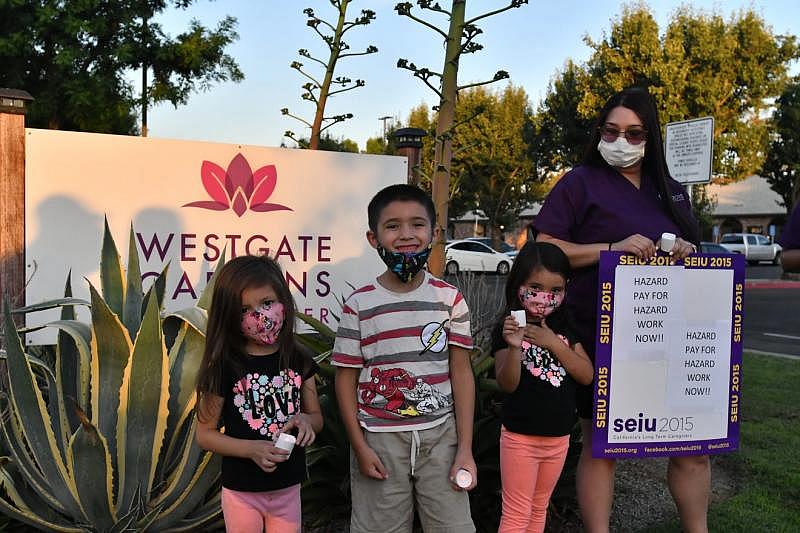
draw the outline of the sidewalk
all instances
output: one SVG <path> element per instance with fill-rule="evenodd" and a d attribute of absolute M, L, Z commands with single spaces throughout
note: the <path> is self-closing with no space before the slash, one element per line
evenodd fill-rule
<path fill-rule="evenodd" d="M 800 289 L 800 281 L 780 279 L 745 279 L 745 289 Z"/>

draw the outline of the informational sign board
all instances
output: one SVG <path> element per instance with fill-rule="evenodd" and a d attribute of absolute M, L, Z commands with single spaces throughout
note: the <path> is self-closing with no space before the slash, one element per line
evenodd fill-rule
<path fill-rule="evenodd" d="M 691 120 L 669 123 L 665 127 L 665 154 L 668 168 L 671 176 L 680 183 L 685 185 L 710 182 L 712 171 L 714 123 L 713 117 L 706 117 Z"/>
<path fill-rule="evenodd" d="M 406 182 L 407 160 L 403 157 L 367 155 L 30 129 L 26 130 L 26 255 L 29 283 L 26 288 L 26 301 L 30 304 L 61 297 L 70 270 L 74 296 L 88 298 L 88 288 L 85 278 L 99 288 L 99 263 L 105 216 L 126 266 L 131 224 L 146 288 L 169 263 L 165 301 L 167 311 L 193 306 L 224 252 L 227 258 L 245 254 L 266 254 L 277 259 L 284 270 L 299 310 L 335 328 L 342 298 L 386 268 L 366 240 L 368 202 L 376 192 L 389 184 Z M 58 310 L 28 315 L 35 325 L 58 318 Z M 52 341 L 55 334 L 46 330 L 29 335 L 28 342 L 42 343 Z"/>
<path fill-rule="evenodd" d="M 695 254 L 678 263 L 664 254 L 647 261 L 617 252 L 602 252 L 600 261 L 597 346 L 596 354 L 593 456 L 608 458 L 701 455 L 732 451 L 738 448 L 741 383 L 744 258 L 740 255 Z"/>

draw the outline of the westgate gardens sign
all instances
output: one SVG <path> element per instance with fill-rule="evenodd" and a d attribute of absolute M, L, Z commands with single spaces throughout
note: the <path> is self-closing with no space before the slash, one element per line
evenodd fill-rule
<path fill-rule="evenodd" d="M 169 264 L 165 304 L 168 310 L 193 306 L 223 253 L 229 258 L 244 254 L 267 254 L 279 260 L 300 310 L 334 327 L 341 297 L 379 272 L 382 264 L 365 239 L 367 202 L 380 188 L 405 180 L 406 158 L 106 135 L 27 129 L 26 133 L 26 254 L 29 283 L 26 290 L 26 302 L 33 303 L 62 296 L 67 273 L 71 270 L 75 296 L 88 297 L 84 276 L 99 288 L 100 245 L 106 216 L 119 249 L 127 256 L 129 232 L 132 223 L 145 286 Z M 57 315 L 32 314 L 37 322 L 57 319 Z M 29 335 L 29 342 L 46 342 L 46 338 Z"/>
<path fill-rule="evenodd" d="M 602 252 L 600 261 L 598 327 L 596 358 L 593 456 L 606 458 L 712 454 L 738 449 L 741 383 L 744 258 L 739 255 L 695 254 L 679 262 L 663 254 L 646 261 L 616 252 Z"/>

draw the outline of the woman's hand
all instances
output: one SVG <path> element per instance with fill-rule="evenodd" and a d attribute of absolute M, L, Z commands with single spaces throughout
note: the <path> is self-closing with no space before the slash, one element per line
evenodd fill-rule
<path fill-rule="evenodd" d="M 504 340 L 508 346 L 519 349 L 521 345 L 525 331 L 525 328 L 518 325 L 516 319 L 512 316 L 507 316 L 504 321 L 503 326 L 502 335 Z"/>
<path fill-rule="evenodd" d="M 673 247 L 670 254 L 674 259 L 678 260 L 682 260 L 689 255 L 697 252 L 695 245 L 688 241 L 684 240 L 681 238 L 677 238 Z"/>
<path fill-rule="evenodd" d="M 547 325 L 545 320 L 543 318 L 541 325 L 529 324 L 524 329 L 524 338 L 534 345 L 553 351 L 560 344 L 564 344 L 560 337 L 551 330 Z"/>
<path fill-rule="evenodd" d="M 642 259 L 648 260 L 656 255 L 656 245 L 652 240 L 639 234 L 634 234 L 623 240 L 613 243 L 611 243 L 610 250 L 631 253 Z"/>
<path fill-rule="evenodd" d="M 296 444 L 300 446 L 307 446 L 314 442 L 316 435 L 308 415 L 301 413 L 297 413 L 284 425 L 281 431 L 283 433 L 288 433 L 292 430 L 297 428 Z"/>
<path fill-rule="evenodd" d="M 286 461 L 289 456 L 289 452 L 285 450 L 275 447 L 274 442 L 266 440 L 253 440 L 249 441 L 250 447 L 250 451 L 248 455 L 261 469 L 268 473 L 275 471 L 277 464 Z"/>

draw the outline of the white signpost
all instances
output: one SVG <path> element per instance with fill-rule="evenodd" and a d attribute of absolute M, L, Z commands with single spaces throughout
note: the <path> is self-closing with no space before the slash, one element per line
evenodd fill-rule
<path fill-rule="evenodd" d="M 696 119 L 669 123 L 665 125 L 665 154 L 668 168 L 671 176 L 681 184 L 686 185 L 705 183 L 710 182 L 712 171 L 714 124 L 714 117 L 704 117 Z"/>

